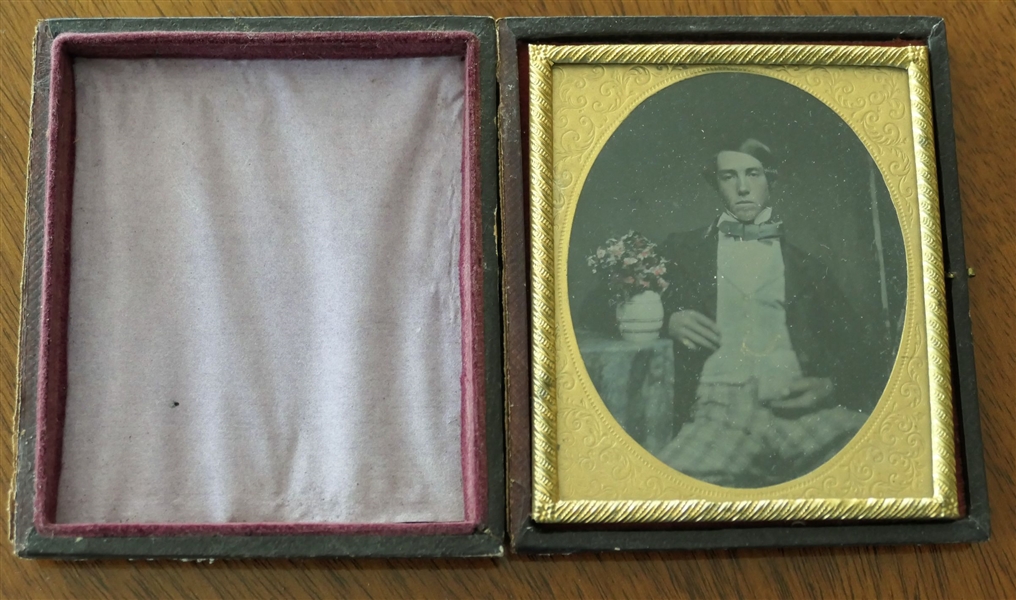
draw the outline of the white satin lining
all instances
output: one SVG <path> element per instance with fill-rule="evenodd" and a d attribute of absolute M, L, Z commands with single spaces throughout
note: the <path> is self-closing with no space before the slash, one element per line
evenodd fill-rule
<path fill-rule="evenodd" d="M 57 519 L 60 523 L 388 522 L 457 521 L 464 519 L 460 426 L 462 349 L 458 267 L 465 74 L 460 57 L 385 60 L 255 61 L 168 59 L 75 61 L 77 137 L 73 204 L 67 407 Z"/>

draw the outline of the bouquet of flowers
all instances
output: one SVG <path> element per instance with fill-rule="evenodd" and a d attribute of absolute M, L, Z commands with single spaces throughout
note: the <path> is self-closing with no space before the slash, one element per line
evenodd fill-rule
<path fill-rule="evenodd" d="M 594 273 L 601 275 L 607 286 L 610 297 L 610 304 L 615 307 L 629 300 L 634 296 L 647 291 L 662 293 L 670 284 L 662 277 L 667 273 L 666 265 L 670 262 L 656 254 L 656 245 L 634 230 L 619 238 L 610 238 L 591 255 L 587 256 L 587 263 Z"/>

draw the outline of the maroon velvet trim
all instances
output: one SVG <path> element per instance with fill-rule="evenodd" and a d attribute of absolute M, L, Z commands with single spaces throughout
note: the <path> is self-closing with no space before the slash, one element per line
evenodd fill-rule
<path fill-rule="evenodd" d="M 837 41 L 833 42 L 827 41 L 796 41 L 793 45 L 810 46 L 867 46 L 890 47 L 923 46 L 927 46 L 926 42 L 922 40 L 897 39 L 893 41 Z M 699 41 L 694 42 L 695 45 L 716 46 L 746 43 L 740 39 L 723 39 Z M 588 45 L 589 42 L 581 41 L 555 41 L 553 45 L 568 46 Z M 680 45 L 685 42 L 670 40 L 665 40 L 658 43 L 669 45 Z M 782 45 L 782 43 L 774 42 L 764 42 L 755 45 Z M 518 45 L 528 53 L 528 46 L 524 44 Z"/>
<path fill-rule="evenodd" d="M 287 33 L 195 32 L 134 32 L 89 34 L 69 33 L 58 36 L 54 44 L 54 54 L 59 46 L 66 52 L 76 56 L 92 58 L 209 58 L 232 59 L 338 59 L 411 57 L 457 55 L 466 54 L 467 41 L 477 39 L 468 32 L 413 31 L 409 32 L 309 32 Z"/>
<path fill-rule="evenodd" d="M 95 537 L 134 536 L 139 537 L 188 535 L 192 536 L 209 535 L 294 535 L 317 534 L 348 535 L 462 535 L 471 533 L 477 525 L 469 522 L 418 522 L 396 523 L 268 523 L 144 523 L 48 524 L 42 534 L 54 536 Z"/>
<path fill-rule="evenodd" d="M 47 164 L 43 262 L 37 414 L 36 478 L 35 485 L 34 518 L 36 529 L 43 530 L 45 525 L 56 520 L 56 496 L 60 471 L 67 372 L 66 355 L 71 228 L 70 223 L 74 168 L 74 144 L 75 118 L 72 58 L 61 50 L 55 41 L 52 55 Z"/>
<path fill-rule="evenodd" d="M 462 404 L 461 414 L 462 430 L 461 448 L 465 515 L 466 522 L 479 523 L 486 506 L 486 456 L 484 452 L 485 413 L 485 386 L 484 357 L 482 236 L 479 143 L 479 42 L 474 36 L 466 45 L 466 95 L 462 167 L 463 176 L 459 266 L 462 339 L 462 372 L 461 376 Z"/>
<path fill-rule="evenodd" d="M 499 124 L 502 142 L 502 251 L 505 316 L 506 357 L 507 444 L 509 525 L 515 542 L 515 535 L 530 518 L 532 511 L 532 466 L 530 357 L 531 341 L 529 293 L 530 282 L 529 225 L 529 53 L 527 44 L 503 41 L 502 53 L 515 53 L 516 69 L 512 69 L 506 57 L 500 61 L 506 71 L 502 75 L 519 83 L 515 91 L 502 88 L 502 118 Z"/>
<path fill-rule="evenodd" d="M 58 36 L 53 43 L 49 116 L 45 233 L 40 334 L 35 482 L 34 525 L 39 534 L 58 536 L 247 535 L 326 534 L 408 535 L 467 534 L 475 530 L 486 513 L 485 403 L 482 282 L 483 276 L 480 194 L 479 125 L 479 41 L 470 32 L 304 32 L 300 33 L 150 32 L 85 34 L 69 33 Z M 461 400 L 464 521 L 454 522 L 378 523 L 125 523 L 63 524 L 55 523 L 62 448 L 64 411 L 67 391 L 67 339 L 72 193 L 73 189 L 75 117 L 73 57 L 106 58 L 335 59 L 446 56 L 465 56 L 466 68 L 462 172 L 463 189 L 459 263 L 462 313 L 462 395 Z"/>

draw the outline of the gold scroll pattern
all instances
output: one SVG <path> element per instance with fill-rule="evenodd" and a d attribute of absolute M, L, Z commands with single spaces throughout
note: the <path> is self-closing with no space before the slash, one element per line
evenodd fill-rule
<path fill-rule="evenodd" d="M 546 362 L 534 351 L 534 389 L 534 516 L 545 521 L 625 521 L 796 518 L 939 516 L 955 511 L 955 483 L 952 468 L 951 412 L 933 148 L 930 121 L 917 118 L 929 114 L 924 53 L 898 49 L 879 66 L 751 65 L 751 52 L 738 55 L 746 64 L 681 66 L 666 62 L 666 53 L 654 45 L 647 65 L 630 59 L 624 64 L 560 64 L 554 67 L 534 55 L 533 142 L 534 336 L 544 335 Z M 811 93 L 839 114 L 856 131 L 884 176 L 903 229 L 908 267 L 908 305 L 899 355 L 881 402 L 853 441 L 823 467 L 800 479 L 761 490 L 730 490 L 692 479 L 664 465 L 626 435 L 597 396 L 580 356 L 572 327 L 566 287 L 567 250 L 574 210 L 586 175 L 609 136 L 637 105 L 659 90 L 689 77 L 716 71 L 748 72 L 778 78 Z M 589 61 L 587 47 L 571 47 L 575 62 Z M 540 94 L 554 109 L 541 111 Z"/>

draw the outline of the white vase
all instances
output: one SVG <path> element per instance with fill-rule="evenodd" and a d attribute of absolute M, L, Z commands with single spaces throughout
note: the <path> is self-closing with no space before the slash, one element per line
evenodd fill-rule
<path fill-rule="evenodd" d="M 657 339 L 663 325 L 664 311 L 660 295 L 653 291 L 647 291 L 636 295 L 618 306 L 616 310 L 616 315 L 621 335 L 624 340 L 635 342 L 647 342 Z"/>

